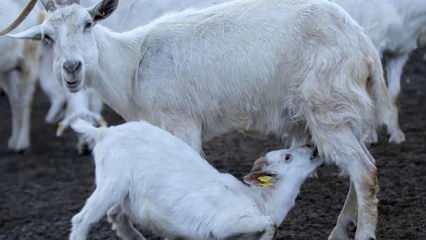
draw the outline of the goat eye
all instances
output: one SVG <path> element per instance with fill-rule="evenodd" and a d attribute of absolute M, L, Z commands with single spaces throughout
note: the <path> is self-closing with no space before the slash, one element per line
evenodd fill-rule
<path fill-rule="evenodd" d="M 285 154 L 284 159 L 287 163 L 288 162 L 292 160 L 292 155 L 290 154 Z"/>

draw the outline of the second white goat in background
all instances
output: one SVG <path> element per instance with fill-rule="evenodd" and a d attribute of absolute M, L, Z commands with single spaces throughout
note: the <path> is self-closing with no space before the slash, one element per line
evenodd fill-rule
<path fill-rule="evenodd" d="M 390 95 L 395 103 L 398 99 L 401 88 L 401 80 L 403 69 L 409 57 L 410 53 L 418 47 L 426 46 L 426 1 L 422 0 L 398 1 L 368 0 L 331 0 L 344 8 L 365 30 L 367 34 L 372 40 L 384 59 L 387 75 Z"/>

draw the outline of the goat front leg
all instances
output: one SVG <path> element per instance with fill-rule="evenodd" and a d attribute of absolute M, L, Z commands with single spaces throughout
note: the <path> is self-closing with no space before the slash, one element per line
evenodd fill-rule
<path fill-rule="evenodd" d="M 25 73 L 21 74 L 21 72 L 13 71 L 3 75 L 2 85 L 8 96 L 11 108 L 12 116 L 12 136 L 10 137 L 8 147 L 12 150 L 18 152 L 23 151 L 30 147 L 30 122 L 31 106 L 36 80 Z"/>
<path fill-rule="evenodd" d="M 347 230 L 348 225 L 352 223 L 356 225 L 357 215 L 357 206 L 356 193 L 353 185 L 351 182 L 345 203 L 343 208 L 338 218 L 337 223 L 333 230 L 328 239 L 331 240 L 350 240 Z"/>
<path fill-rule="evenodd" d="M 117 205 L 124 199 L 127 193 L 125 184 L 119 180 L 106 180 L 99 183 L 96 189 L 93 193 L 89 198 L 81 211 L 76 215 L 72 219 L 72 229 L 70 235 L 70 240 L 84 240 L 86 239 L 91 226 L 102 218 L 112 206 Z"/>
<path fill-rule="evenodd" d="M 390 96 L 393 102 L 397 103 L 401 88 L 401 80 L 403 72 L 403 69 L 405 65 L 409 58 L 409 54 L 404 54 L 396 57 L 393 57 L 388 60 L 386 64 L 387 79 Z"/>
<path fill-rule="evenodd" d="M 122 206 L 121 205 L 117 205 L 110 209 L 107 214 L 108 218 L 108 222 L 112 224 L 112 230 L 116 232 L 116 234 L 120 239 L 127 240 L 145 240 L 144 236 L 133 226 L 133 224 L 130 219 L 125 213 Z"/>

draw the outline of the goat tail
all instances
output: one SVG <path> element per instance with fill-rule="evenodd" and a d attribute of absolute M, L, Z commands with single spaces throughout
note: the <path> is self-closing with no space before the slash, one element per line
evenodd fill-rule
<path fill-rule="evenodd" d="M 400 128 L 399 123 L 398 109 L 393 101 L 389 95 L 388 90 L 384 77 L 383 71 L 382 64 L 378 56 L 375 60 L 370 58 L 368 62 L 369 74 L 369 78 L 367 84 L 367 88 L 370 95 L 373 98 L 374 102 L 377 120 L 379 125 L 385 125 L 388 133 L 390 137 L 389 140 L 390 142 L 399 143 L 405 141 L 405 136 Z"/>
<path fill-rule="evenodd" d="M 78 133 L 82 134 L 84 137 L 91 141 L 94 141 L 95 143 L 99 142 L 103 138 L 105 131 L 108 128 L 104 127 L 94 127 L 93 125 L 86 121 L 81 119 L 77 119 L 74 123 L 71 124 L 71 128 Z"/>

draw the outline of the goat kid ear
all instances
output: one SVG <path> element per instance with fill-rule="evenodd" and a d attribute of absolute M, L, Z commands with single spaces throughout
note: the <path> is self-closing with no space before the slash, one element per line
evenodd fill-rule
<path fill-rule="evenodd" d="M 42 27 L 39 25 L 37 25 L 21 32 L 13 34 L 7 34 L 6 36 L 17 39 L 24 39 L 37 40 L 41 40 L 43 35 L 42 34 Z"/>
<path fill-rule="evenodd" d="M 272 188 L 275 184 L 277 182 L 277 178 L 275 174 L 272 174 L 267 172 L 259 171 L 255 171 L 257 172 L 252 172 L 245 176 L 243 179 L 246 184 L 253 185 L 260 187 L 267 188 Z"/>
<path fill-rule="evenodd" d="M 92 17 L 94 22 L 100 21 L 105 19 L 109 17 L 117 8 L 118 6 L 119 0 L 103 0 L 103 1 L 99 3 L 90 9 L 89 12 Z"/>

